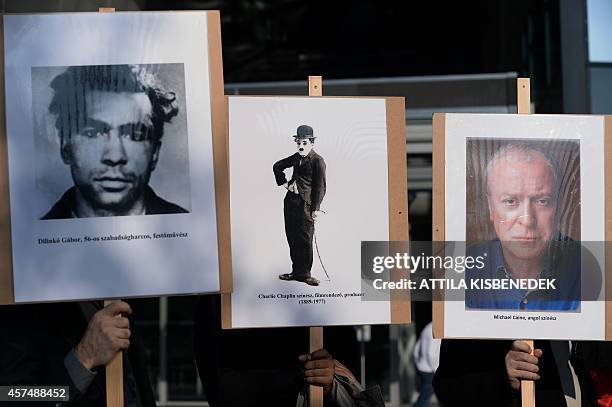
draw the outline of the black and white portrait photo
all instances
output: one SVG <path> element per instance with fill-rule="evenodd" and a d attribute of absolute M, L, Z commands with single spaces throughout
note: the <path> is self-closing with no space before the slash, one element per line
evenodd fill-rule
<path fill-rule="evenodd" d="M 4 15 L 4 25 L 6 115 L 6 138 L 8 147 L 12 265 L 15 302 L 64 301 L 78 299 L 124 298 L 220 291 L 218 228 L 229 229 L 229 221 L 217 222 L 217 212 L 228 212 L 227 198 L 217 201 L 216 180 L 227 165 L 217 152 L 224 149 L 226 135 L 218 119 L 224 117 L 221 43 L 218 12 L 196 11 L 165 12 L 65 13 Z"/>
<path fill-rule="evenodd" d="M 284 273 L 278 276 L 281 280 L 290 281 L 300 281 L 312 286 L 319 286 L 319 280 L 310 275 L 313 261 L 313 240 L 316 219 L 322 214 L 321 207 L 326 190 L 326 165 L 324 159 L 314 150 L 314 146 L 316 137 L 312 127 L 307 125 L 299 125 L 294 136 L 297 152 L 275 163 L 273 169 L 277 185 L 287 190 L 284 200 L 284 217 L 285 231 L 289 248 L 292 265 L 290 273 Z M 284 170 L 289 168 L 293 169 L 291 179 L 287 180 Z"/>
<path fill-rule="evenodd" d="M 53 194 L 58 179 L 49 179 L 50 175 L 55 175 L 59 158 L 70 175 L 73 184 L 64 191 L 41 219 L 59 219 L 93 217 L 171 214 L 186 213 L 189 206 L 189 185 L 184 182 L 189 179 L 184 88 L 184 72 L 182 64 L 158 64 L 154 65 L 106 65 L 58 67 L 32 67 L 33 102 L 36 133 L 40 136 L 36 144 L 49 159 L 38 163 L 38 184 L 45 194 Z M 164 168 L 157 178 L 157 183 L 168 196 L 160 197 L 150 184 L 151 178 L 157 176 L 156 167 Z M 166 188 L 168 184 L 180 185 L 179 189 Z M 178 198 L 183 206 L 171 201 Z M 174 167 L 174 175 L 168 172 Z"/>

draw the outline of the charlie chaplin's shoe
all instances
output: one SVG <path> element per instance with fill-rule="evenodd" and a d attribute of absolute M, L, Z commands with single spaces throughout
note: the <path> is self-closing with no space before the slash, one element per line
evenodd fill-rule
<path fill-rule="evenodd" d="M 311 276 L 304 278 L 299 280 L 311 286 L 318 286 L 319 284 L 319 280 L 313 277 L 309 277 Z"/>
<path fill-rule="evenodd" d="M 285 273 L 287 274 L 283 274 L 279 275 L 279 279 L 286 281 L 298 281 L 303 282 L 311 286 L 318 286 L 320 281 L 313 277 L 309 276 L 302 276 L 291 273 Z"/>

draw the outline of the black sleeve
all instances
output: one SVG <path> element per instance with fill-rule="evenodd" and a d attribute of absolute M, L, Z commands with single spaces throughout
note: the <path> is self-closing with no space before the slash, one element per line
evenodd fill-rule
<path fill-rule="evenodd" d="M 302 365 L 297 359 L 300 354 L 308 352 L 308 328 L 231 329 L 221 330 L 221 306 L 220 295 L 201 296 L 196 307 L 194 321 L 194 349 L 198 371 L 206 394 L 206 398 L 211 406 L 285 406 L 294 405 L 300 390 L 304 385 Z"/>
<path fill-rule="evenodd" d="M 612 366 L 612 342 L 586 341 L 582 342 L 576 341 L 578 348 L 577 353 L 581 353 L 581 358 L 585 365 L 589 369 L 599 369 L 603 368 L 608 369 Z"/>
<path fill-rule="evenodd" d="M 324 329 L 324 347 L 331 354 L 333 358 L 339 361 L 352 372 L 354 376 L 360 377 L 360 345 L 357 339 L 355 329 L 351 326 L 331 326 Z"/>
<path fill-rule="evenodd" d="M 69 350 L 58 344 L 49 328 L 50 313 L 46 310 L 55 308 L 53 304 L 35 304 L 33 305 L 14 305 L 0 307 L 0 322 L 3 328 L 3 332 L 0 336 L 0 385 L 6 386 L 13 385 L 60 386 L 67 386 L 71 401 L 81 400 L 83 396 L 74 385 L 64 364 L 64 358 Z M 36 405 L 41 407 L 56 404 L 41 402 L 20 402 L 14 404 L 22 406 Z"/>
<path fill-rule="evenodd" d="M 33 307 L 30 305 L 0 306 L 0 320 L 3 332 L 0 336 L 0 385 L 31 385 L 40 384 L 43 379 L 44 357 L 41 348 L 41 335 L 35 333 L 32 324 L 37 324 Z"/>
<path fill-rule="evenodd" d="M 220 296 L 216 295 L 206 295 L 199 297 L 196 305 L 194 317 L 194 354 L 199 375 L 206 395 L 206 399 L 212 406 L 216 406 L 219 398 L 219 391 L 220 361 L 221 345 L 218 341 L 221 335 L 220 328 L 220 321 L 214 317 L 220 313 Z"/>
<path fill-rule="evenodd" d="M 285 169 L 293 167 L 295 160 L 295 156 L 297 153 L 278 161 L 273 165 L 273 170 L 276 182 L 279 187 L 287 182 L 284 172 Z"/>
<path fill-rule="evenodd" d="M 156 407 L 156 402 L 148 372 L 149 361 L 146 354 L 144 345 L 141 339 L 141 336 L 137 335 L 136 327 L 131 324 L 133 333 L 130 340 L 131 342 L 130 347 L 127 353 L 139 393 L 142 407 Z"/>
<path fill-rule="evenodd" d="M 311 197 L 312 207 L 312 211 L 320 210 L 320 206 L 326 191 L 326 166 L 323 158 L 319 157 L 319 159 L 315 160 L 313 164 L 313 171 L 312 190 Z"/>
<path fill-rule="evenodd" d="M 505 372 L 505 356 L 511 345 L 509 341 L 481 340 L 443 340 L 441 346 L 440 363 L 434 377 L 433 385 L 437 398 L 444 407 L 462 406 L 512 406 L 517 392 L 512 390 L 507 380 Z"/>

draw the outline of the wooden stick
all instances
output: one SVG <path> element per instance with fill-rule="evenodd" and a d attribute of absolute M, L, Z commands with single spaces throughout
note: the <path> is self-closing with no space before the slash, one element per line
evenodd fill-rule
<path fill-rule="evenodd" d="M 11 229 L 8 162 L 8 142 L 5 124 L 5 110 L 4 55 L 3 22 L 0 20 L 0 37 L 2 40 L 0 43 L 0 304 L 10 304 L 14 303 L 13 270 L 12 265 L 12 248 Z"/>
<path fill-rule="evenodd" d="M 119 352 L 109 364 L 107 364 L 105 369 L 106 375 L 106 395 L 107 407 L 124 407 L 123 374 L 123 365 L 122 360 L 123 352 Z"/>
<path fill-rule="evenodd" d="M 322 96 L 322 77 L 320 76 L 309 76 L 308 78 L 309 96 Z"/>
<path fill-rule="evenodd" d="M 531 114 L 530 86 L 530 78 L 517 78 L 517 110 L 518 114 Z"/>
<path fill-rule="evenodd" d="M 521 380 L 521 403 L 522 407 L 535 407 L 535 382 L 532 380 Z M 524 342 L 528 344 L 531 348 L 533 354 L 534 340 L 524 340 Z"/>
<path fill-rule="evenodd" d="M 517 114 L 531 114 L 530 86 L 530 78 L 517 78 Z M 531 380 L 521 380 L 521 393 L 522 407 L 535 407 L 535 382 Z M 533 355 L 534 347 L 534 340 L 523 340 L 531 348 L 531 352 Z"/>
<path fill-rule="evenodd" d="M 123 352 L 121 351 L 105 366 L 106 384 L 106 395 L 107 407 L 124 407 L 123 373 Z M 107 306 L 114 301 L 109 300 L 104 300 L 104 306 Z"/>
<path fill-rule="evenodd" d="M 323 327 L 310 327 L 310 353 L 323 348 Z M 309 387 L 309 407 L 323 407 L 323 387 L 311 385 Z"/>
<path fill-rule="evenodd" d="M 310 327 L 310 345 L 309 350 L 311 353 L 322 348 L 323 348 L 323 327 Z M 323 407 L 323 387 L 310 385 L 309 388 L 309 407 Z M 308 76 L 308 82 L 309 96 L 322 96 L 322 76 Z"/>

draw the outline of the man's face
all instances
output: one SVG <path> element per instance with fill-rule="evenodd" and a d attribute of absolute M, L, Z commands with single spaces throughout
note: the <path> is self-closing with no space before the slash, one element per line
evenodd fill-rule
<path fill-rule="evenodd" d="M 537 152 L 511 152 L 499 158 L 490 170 L 488 181 L 488 200 L 490 219 L 494 226 L 497 236 L 501 241 L 505 256 L 513 256 L 517 259 L 528 260 L 541 255 L 549 242 L 552 239 L 557 202 L 555 190 L 555 179 L 551 168 L 543 156 Z"/>
<path fill-rule="evenodd" d="M 128 210 L 143 198 L 143 191 L 157 162 L 160 143 L 153 139 L 153 129 L 151 120 L 152 106 L 145 93 L 120 93 L 101 91 L 88 91 L 85 96 L 87 116 L 80 129 L 76 129 L 76 125 L 72 125 L 72 136 L 63 138 L 61 151 L 63 160 L 70 167 L 74 182 L 79 191 L 92 208 L 119 212 Z"/>
<path fill-rule="evenodd" d="M 300 156 L 304 157 L 309 154 L 313 147 L 313 142 L 309 139 L 297 139 L 296 137 L 297 151 Z"/>

